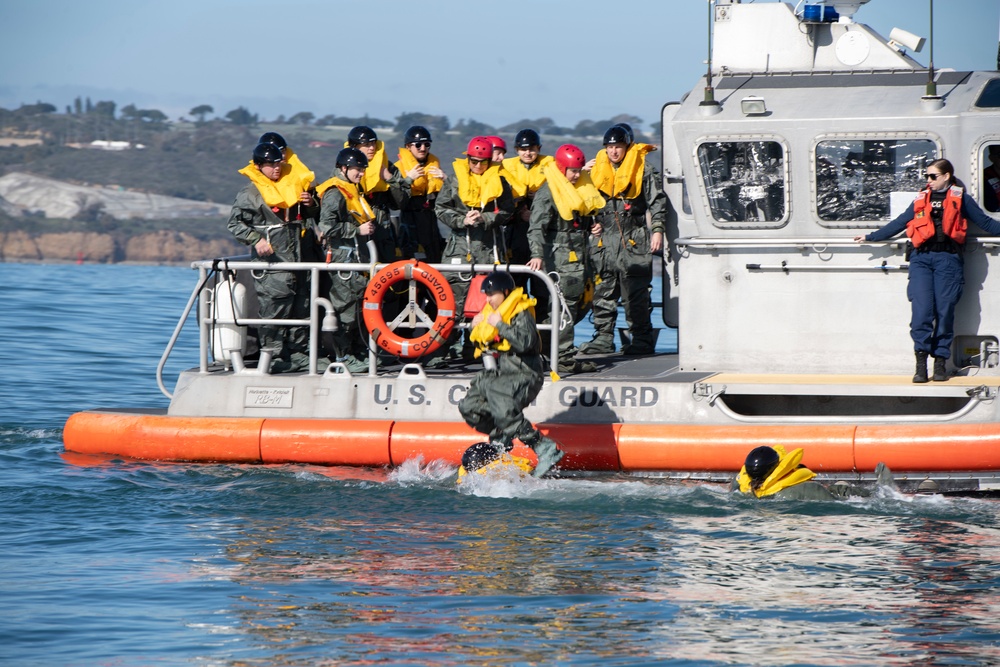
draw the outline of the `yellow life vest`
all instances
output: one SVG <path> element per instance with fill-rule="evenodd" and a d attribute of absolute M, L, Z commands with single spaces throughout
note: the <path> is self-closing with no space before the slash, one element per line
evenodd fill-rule
<path fill-rule="evenodd" d="M 546 179 L 559 215 L 563 220 L 570 221 L 574 219 L 574 213 L 585 216 L 603 208 L 606 203 L 600 192 L 593 184 L 587 172 L 582 172 L 577 182 L 573 185 L 559 169 L 557 165 L 553 164 L 546 168 Z"/>
<path fill-rule="evenodd" d="M 500 174 L 506 181 L 511 189 L 512 195 L 514 199 L 519 199 L 525 196 L 527 190 L 526 186 L 519 181 L 516 177 L 506 170 L 502 163 L 498 164 Z"/>
<path fill-rule="evenodd" d="M 330 187 L 335 187 L 341 192 L 345 199 L 348 212 L 355 218 L 359 225 L 374 220 L 375 216 L 367 200 L 361 194 L 357 185 L 337 177 L 333 177 L 316 186 L 317 194 L 321 197 Z"/>
<path fill-rule="evenodd" d="M 459 198 L 468 208 L 484 209 L 488 203 L 498 198 L 503 193 L 503 186 L 497 165 L 491 164 L 484 174 L 480 175 L 472 173 L 469 169 L 468 161 L 464 158 L 459 158 L 454 161 L 453 165 L 456 177 Z"/>
<path fill-rule="evenodd" d="M 508 470 L 515 471 L 519 477 L 526 477 L 530 475 L 534 468 L 529 459 L 518 456 L 514 456 L 508 453 L 503 453 L 499 458 L 479 468 L 473 470 L 473 473 L 488 476 L 494 475 L 504 472 Z M 470 473 L 466 470 L 464 466 L 460 466 L 458 472 L 458 478 L 457 482 L 461 483 L 464 477 Z"/>
<path fill-rule="evenodd" d="M 276 181 L 267 178 L 251 160 L 239 173 L 246 175 L 257 188 L 265 202 L 270 207 L 289 208 L 299 203 L 299 195 L 307 190 L 315 178 L 315 174 L 304 165 L 290 149 L 286 149 L 288 158 L 282 165 L 280 178 Z"/>
<path fill-rule="evenodd" d="M 386 191 L 390 188 L 388 184 L 382 177 L 383 170 L 388 166 L 388 159 L 385 153 L 384 143 L 380 140 L 376 140 L 376 152 L 372 159 L 370 160 L 360 183 L 360 189 L 366 194 Z M 346 148 L 350 147 L 349 142 L 345 141 L 344 146 Z"/>
<path fill-rule="evenodd" d="M 810 480 L 817 475 L 806 467 L 798 467 L 804 454 L 803 448 L 798 448 L 789 453 L 780 445 L 773 445 L 773 449 L 779 454 L 780 459 L 778 465 L 757 489 L 752 489 L 751 482 L 744 465 L 739 473 L 738 480 L 741 492 L 746 493 L 753 493 L 759 498 L 775 494 L 782 490 Z"/>
<path fill-rule="evenodd" d="M 630 146 L 617 170 L 613 165 L 607 155 L 606 149 L 601 149 L 598 153 L 593 167 L 590 173 L 594 185 L 606 196 L 633 199 L 641 193 L 644 171 L 645 155 L 655 150 L 655 146 L 647 144 L 637 143 Z"/>
<path fill-rule="evenodd" d="M 523 192 L 517 196 L 533 195 L 546 180 L 546 175 L 543 168 L 549 165 L 554 165 L 554 158 L 550 156 L 539 155 L 529 168 L 517 157 L 508 158 L 502 161 L 505 172 L 510 175 L 508 182 L 512 179 L 517 182 L 519 186 L 518 190 Z"/>
<path fill-rule="evenodd" d="M 500 337 L 498 329 L 488 322 L 488 318 L 494 311 L 487 301 L 482 310 L 483 319 L 470 331 L 469 339 L 477 346 L 474 352 L 474 357 L 479 358 L 484 350 L 489 349 L 502 352 L 510 349 L 510 342 Z M 523 288 L 517 287 L 510 293 L 496 311 L 505 323 L 510 325 L 514 317 L 522 311 L 527 310 L 534 316 L 534 310 L 537 300 L 524 294 Z"/>
<path fill-rule="evenodd" d="M 429 167 L 436 167 L 440 170 L 440 163 L 437 157 L 429 153 L 424 165 L 425 171 L 424 175 L 414 180 L 411 187 L 411 196 L 419 196 L 439 192 L 443 184 L 443 178 L 431 176 L 428 172 Z M 404 176 L 419 163 L 408 148 L 399 148 L 399 160 L 394 164 Z"/>

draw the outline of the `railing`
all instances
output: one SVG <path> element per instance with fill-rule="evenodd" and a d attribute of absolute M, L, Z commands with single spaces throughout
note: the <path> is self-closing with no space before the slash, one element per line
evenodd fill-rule
<path fill-rule="evenodd" d="M 750 248 L 754 247 L 777 248 L 793 248 L 808 249 L 822 253 L 831 248 L 859 247 L 865 245 L 890 246 L 902 247 L 909 241 L 906 237 L 898 237 L 882 241 L 868 241 L 856 242 L 852 238 L 840 237 L 836 238 L 826 237 L 681 237 L 671 241 L 676 247 L 708 248 Z M 1000 247 L 1000 237 L 968 237 L 967 244 L 975 243 L 988 248 Z"/>
<path fill-rule="evenodd" d="M 193 262 L 191 266 L 199 271 L 199 281 L 192 293 L 159 361 L 156 372 L 157 384 L 164 395 L 172 399 L 173 395 L 164 385 L 163 374 L 166 363 L 194 306 L 198 301 L 199 351 L 199 371 L 204 374 L 208 372 L 212 350 L 211 340 L 212 328 L 220 323 L 247 326 L 263 325 L 289 327 L 304 326 L 309 328 L 309 375 L 317 375 L 320 335 L 323 317 L 319 312 L 322 307 L 328 315 L 333 310 L 330 302 L 319 294 L 320 274 L 335 272 L 368 273 L 372 275 L 389 264 L 333 263 L 268 263 L 250 260 L 248 255 L 236 257 Z M 218 271 L 293 271 L 308 272 L 310 276 L 310 315 L 308 319 L 262 319 L 240 318 L 223 322 L 211 316 L 208 310 L 207 287 L 212 274 Z M 556 372 L 558 367 L 558 333 L 562 303 L 561 293 L 556 282 L 546 273 L 535 271 L 520 265 L 499 265 L 502 269 L 513 274 L 526 274 L 542 282 L 550 292 L 550 324 L 537 324 L 538 329 L 556 332 L 550 338 L 549 362 L 551 371 Z M 475 274 L 496 270 L 497 264 L 427 264 L 441 273 L 467 274 L 470 281 Z M 369 376 L 377 374 L 377 345 L 369 335 Z M 468 324 L 457 321 L 456 326 L 461 329 L 470 328 Z M 456 313 L 456 320 L 461 320 L 461 313 Z M 266 373 L 266 369 L 258 369 L 258 373 Z"/>

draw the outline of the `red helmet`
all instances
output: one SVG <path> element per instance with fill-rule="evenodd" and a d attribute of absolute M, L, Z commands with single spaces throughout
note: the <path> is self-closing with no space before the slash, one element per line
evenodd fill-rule
<path fill-rule="evenodd" d="M 583 151 L 577 146 L 570 144 L 564 144 L 557 149 L 554 156 L 557 165 L 564 175 L 568 168 L 577 169 L 582 169 L 586 161 Z"/>
<path fill-rule="evenodd" d="M 469 157 L 484 159 L 492 159 L 493 143 L 486 137 L 478 136 L 471 139 L 466 152 Z"/>
<path fill-rule="evenodd" d="M 506 152 L 507 148 L 506 142 L 499 136 L 492 135 L 484 137 L 491 142 L 494 149 L 500 149 Z"/>

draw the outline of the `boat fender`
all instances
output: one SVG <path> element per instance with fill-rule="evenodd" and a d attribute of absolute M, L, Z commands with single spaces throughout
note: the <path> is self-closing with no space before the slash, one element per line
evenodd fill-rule
<path fill-rule="evenodd" d="M 365 290 L 363 313 L 365 326 L 378 346 L 397 357 L 410 358 L 422 357 L 438 349 L 448 338 L 454 326 L 455 314 L 455 300 L 453 291 L 442 274 L 428 265 L 415 260 L 406 260 L 393 263 L 383 268 L 374 275 Z M 383 300 L 394 284 L 403 281 L 416 280 L 428 290 L 437 308 L 437 315 L 429 331 L 416 339 L 399 336 L 385 320 L 382 311 Z M 416 308 L 418 304 L 410 303 L 409 308 Z"/>

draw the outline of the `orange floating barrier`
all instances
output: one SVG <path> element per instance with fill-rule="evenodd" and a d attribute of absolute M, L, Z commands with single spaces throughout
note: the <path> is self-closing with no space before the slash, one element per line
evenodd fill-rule
<path fill-rule="evenodd" d="M 566 454 L 559 464 L 559 468 L 563 470 L 619 471 L 621 467 L 618 451 L 618 437 L 623 424 L 615 423 L 606 424 L 542 424 L 536 425 L 543 433 L 557 442 Z"/>
<path fill-rule="evenodd" d="M 623 424 L 618 435 L 618 453 L 623 471 L 659 470 L 663 471 L 710 472 L 739 471 L 748 453 L 758 446 L 780 444 L 789 450 L 801 447 L 805 449 L 804 464 L 818 472 L 845 472 L 854 470 L 854 432 L 856 427 L 852 425 L 755 425 L 721 426 L 654 424 Z"/>
<path fill-rule="evenodd" d="M 91 411 L 71 415 L 64 428 L 63 438 L 66 450 L 84 454 L 115 454 L 129 458 L 174 461 L 191 461 L 260 462 L 260 432 L 263 418 L 225 418 L 177 417 L 158 414 Z"/>
<path fill-rule="evenodd" d="M 1000 429 L 996 423 L 956 424 L 874 425 L 857 427 L 856 454 L 858 471 L 872 471 L 878 462 L 883 462 L 894 471 L 958 471 L 995 470 L 1000 467 Z"/>
<path fill-rule="evenodd" d="M 389 420 L 333 420 L 311 419 L 266 419 L 260 431 L 260 452 L 262 461 L 266 463 L 305 463 L 358 466 L 381 466 L 390 465 L 389 442 L 394 423 Z"/>
<path fill-rule="evenodd" d="M 474 443 L 490 439 L 464 423 L 450 422 L 396 422 L 393 428 L 390 445 L 392 464 L 398 466 L 406 460 L 422 456 L 425 462 L 440 460 L 456 466 L 460 465 L 462 456 L 466 449 Z M 515 448 L 517 455 L 526 456 L 526 452 L 517 453 Z"/>

